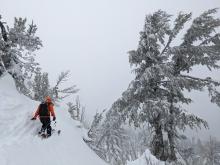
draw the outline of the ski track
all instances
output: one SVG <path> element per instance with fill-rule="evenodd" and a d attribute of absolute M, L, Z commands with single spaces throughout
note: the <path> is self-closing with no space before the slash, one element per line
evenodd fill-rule
<path fill-rule="evenodd" d="M 0 165 L 74 165 L 105 165 L 105 163 L 83 142 L 82 137 L 82 132 L 77 126 L 78 123 L 73 121 L 68 114 L 67 110 L 55 107 L 55 111 L 57 115 L 57 120 L 56 129 L 61 129 L 61 134 L 60 136 L 56 133 L 47 139 L 42 139 L 38 137 L 37 133 L 41 126 L 40 120 L 32 121 L 30 120 L 39 103 L 31 100 L 24 96 L 18 93 L 16 89 L 13 81 L 9 75 L 5 75 L 4 77 L 0 79 L 0 87 L 1 85 L 0 94 L 0 140 Z M 51 126 L 54 127 L 53 121 Z"/>

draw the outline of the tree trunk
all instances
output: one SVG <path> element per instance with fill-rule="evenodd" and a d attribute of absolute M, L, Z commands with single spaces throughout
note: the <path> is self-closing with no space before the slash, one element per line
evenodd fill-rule
<path fill-rule="evenodd" d="M 174 138 L 175 134 L 174 129 L 174 120 L 173 109 L 174 111 L 173 102 L 173 94 L 171 97 L 170 104 L 171 102 L 170 109 L 170 116 L 169 123 L 169 127 L 167 132 L 168 132 L 169 148 L 170 152 L 169 153 L 169 159 L 170 161 L 174 161 L 178 158 L 176 158 L 175 147 L 175 142 Z"/>
<path fill-rule="evenodd" d="M 153 124 L 155 130 L 155 134 L 152 141 L 151 151 L 153 154 L 154 155 L 159 159 L 163 161 L 166 161 L 167 159 L 167 157 L 164 152 L 164 148 L 165 148 L 163 139 L 163 135 L 162 128 L 159 122 L 160 122 L 160 113 L 157 118 L 154 119 Z"/>
<path fill-rule="evenodd" d="M 178 158 L 176 158 L 175 147 L 174 134 L 172 130 L 168 132 L 169 146 L 170 152 L 169 156 L 169 160 L 174 161 Z"/>

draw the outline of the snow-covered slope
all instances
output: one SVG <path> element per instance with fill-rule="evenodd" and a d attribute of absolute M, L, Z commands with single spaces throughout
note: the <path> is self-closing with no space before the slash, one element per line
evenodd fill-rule
<path fill-rule="evenodd" d="M 144 154 L 139 158 L 136 160 L 132 162 L 128 162 L 128 165 L 165 165 L 165 162 L 160 161 L 154 156 L 153 156 L 149 150 L 146 150 Z"/>
<path fill-rule="evenodd" d="M 50 138 L 42 140 L 36 134 L 37 130 L 41 127 L 39 120 L 35 121 L 31 121 L 30 119 L 33 113 L 37 107 L 39 103 L 33 101 L 22 95 L 17 92 L 13 79 L 8 75 L 4 75 L 6 76 L 0 78 L 0 165 L 102 165 L 106 164 L 82 141 L 81 132 L 77 126 L 70 117 L 67 111 L 59 107 L 54 107 L 57 115 L 57 128 L 62 130 L 61 136 L 55 135 Z"/>
<path fill-rule="evenodd" d="M 166 162 L 158 160 L 154 155 L 153 156 L 148 148 L 142 155 L 142 156 L 137 159 L 137 160 L 130 162 L 126 163 L 129 165 L 186 165 L 186 163 L 178 153 L 176 154 L 177 158 L 178 159 L 174 162 L 170 162 L 166 161 Z"/>

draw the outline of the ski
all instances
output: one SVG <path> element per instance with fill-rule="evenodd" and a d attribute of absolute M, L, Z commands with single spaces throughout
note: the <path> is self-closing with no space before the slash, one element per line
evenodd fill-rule
<path fill-rule="evenodd" d="M 59 136 L 61 134 L 61 130 L 58 130 L 52 129 L 51 134 L 49 137 L 48 134 L 44 132 L 38 132 L 38 136 L 43 139 L 46 139 L 52 136 L 57 135 Z"/>

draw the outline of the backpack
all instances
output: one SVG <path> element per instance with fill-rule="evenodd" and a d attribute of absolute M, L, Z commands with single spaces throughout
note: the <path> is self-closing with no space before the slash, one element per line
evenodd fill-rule
<path fill-rule="evenodd" d="M 49 117 L 50 115 L 48 108 L 48 104 L 44 102 L 45 103 L 41 103 L 40 105 L 39 112 L 39 116 L 42 117 Z"/>

